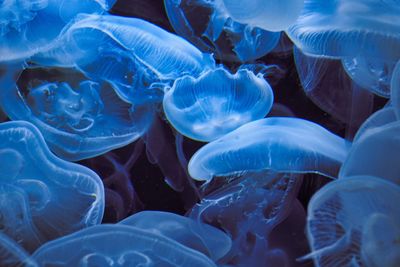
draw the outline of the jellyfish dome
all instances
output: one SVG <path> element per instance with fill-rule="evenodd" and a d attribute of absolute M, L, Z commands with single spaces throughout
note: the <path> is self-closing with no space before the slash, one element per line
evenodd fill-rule
<path fill-rule="evenodd" d="M 185 76 L 176 80 L 172 88 L 166 92 L 163 102 L 164 111 L 170 123 L 182 134 L 192 139 L 203 141 L 212 141 L 222 136 L 248 122 L 262 118 L 270 111 L 273 101 L 273 93 L 271 88 L 261 75 L 255 75 L 251 72 L 244 69 L 240 70 L 235 74 L 231 74 L 223 68 L 219 68 L 203 73 L 199 78 L 194 78 L 190 76 Z"/>
<path fill-rule="evenodd" d="M 175 267 L 182 266 L 205 267 L 217 267 L 214 263 L 203 254 L 188 248 L 169 238 L 133 227 L 124 225 L 107 225 L 105 224 L 92 227 L 86 229 L 47 243 L 38 249 L 32 256 L 41 266 L 79 266 L 83 267 L 96 266 L 108 267 L 121 266 L 156 266 Z"/>
<path fill-rule="evenodd" d="M 64 33 L 53 50 L 36 56 L 31 60 L 38 64 L 49 66 L 76 67 L 91 79 L 106 81 L 112 84 L 121 98 L 128 102 L 144 102 L 143 98 L 157 98 L 157 94 L 164 84 L 174 80 L 184 75 L 197 76 L 205 70 L 214 67 L 215 63 L 211 56 L 203 53 L 184 39 L 166 31 L 149 22 L 140 19 L 116 16 L 98 15 L 81 15 Z"/>
<path fill-rule="evenodd" d="M 353 176 L 339 179 L 326 185 L 313 196 L 308 207 L 307 232 L 312 252 L 308 257 L 312 257 L 316 265 L 321 267 L 334 266 L 397 266 L 400 259 L 400 246 L 398 241 L 400 237 L 400 215 L 397 203 L 400 197 L 400 188 L 393 183 L 371 176 Z"/>
<path fill-rule="evenodd" d="M 90 80 L 78 71 L 66 68 L 34 68 L 25 70 L 21 75 L 16 85 L 12 83 L 6 83 L 0 92 L 0 104 L 5 113 L 13 120 L 26 120 L 36 125 L 42 133 L 51 149 L 60 157 L 74 161 L 97 156 L 115 148 L 123 146 L 136 140 L 144 134 L 151 124 L 154 112 L 152 104 L 129 104 L 120 99 L 112 86 L 106 82 L 97 82 Z"/>
<path fill-rule="evenodd" d="M 168 212 L 156 211 L 144 211 L 135 214 L 119 222 L 119 224 L 133 226 L 143 230 L 167 237 L 185 246 L 198 251 L 206 255 L 215 261 L 221 258 L 230 250 L 232 241 L 229 236 L 217 228 L 216 228 L 204 223 L 196 221 L 196 220 Z"/>
<path fill-rule="evenodd" d="M 347 154 L 348 146 L 346 141 L 314 123 L 302 119 L 283 117 L 271 117 L 251 122 L 246 124 L 218 139 L 205 145 L 192 156 L 188 167 L 190 175 L 197 180 L 209 180 L 214 176 L 224 176 L 248 171 L 271 170 L 279 172 L 300 173 L 305 173 L 309 172 L 322 174 L 331 177 L 336 177 L 340 167 Z"/>
<path fill-rule="evenodd" d="M 280 33 L 267 31 L 253 25 L 242 24 L 229 17 L 223 2 L 230 2 L 221 0 L 213 1 L 202 0 L 198 1 L 182 0 L 183 1 L 168 0 L 164 0 L 165 8 L 170 22 L 175 31 L 181 36 L 188 40 L 205 52 L 213 53 L 216 58 L 223 60 L 244 62 L 254 60 L 263 56 L 274 49 L 278 43 L 280 38 Z M 245 7 L 245 13 L 247 8 L 252 9 L 259 5 L 250 0 L 250 5 Z M 234 3 L 239 1 L 230 1 Z"/>
<path fill-rule="evenodd" d="M 30 252 L 34 250 L 40 245 L 48 241 L 84 228 L 100 223 L 104 209 L 104 190 L 100 179 L 94 172 L 82 166 L 62 160 L 54 156 L 48 149 L 38 129 L 28 122 L 22 121 L 0 123 L 0 136 L 3 141 L 0 148 L 0 159 L 2 163 L 0 167 L 0 210 L 2 221 L 1 233 L 6 234 Z"/>
<path fill-rule="evenodd" d="M 114 4 L 115 0 L 37 0 L 33 1 L 29 0 L 4 0 L 0 2 L 0 62 L 19 60 L 23 60 L 39 52 L 50 48 L 53 42 L 59 35 L 62 29 L 79 13 L 95 13 L 100 14 L 105 12 Z"/>
<path fill-rule="evenodd" d="M 307 0 L 298 19 L 287 31 L 290 38 L 304 53 L 321 56 L 341 58 L 353 58 L 356 56 L 371 58 L 379 58 L 383 62 L 386 60 L 397 60 L 400 56 L 400 25 L 398 22 L 400 18 L 400 3 L 396 0 L 389 0 L 385 1 L 377 0 L 328 0 L 324 1 L 314 0 Z"/>
<path fill-rule="evenodd" d="M 395 114 L 396 112 L 397 119 L 400 119 L 400 59 L 397 63 L 393 72 L 393 74 L 391 82 L 391 101 L 394 108 Z"/>
<path fill-rule="evenodd" d="M 256 26 L 269 31 L 281 31 L 285 30 L 296 21 L 304 5 L 304 0 L 269 1 L 257 0 L 247 1 L 245 5 L 243 5 L 243 1 L 239 0 L 220 0 L 215 2 L 221 2 L 221 8 L 225 8 L 225 10 L 232 19 L 240 23 Z"/>

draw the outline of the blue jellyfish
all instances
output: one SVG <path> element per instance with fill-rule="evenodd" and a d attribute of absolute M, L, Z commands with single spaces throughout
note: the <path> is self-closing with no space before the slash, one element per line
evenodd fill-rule
<path fill-rule="evenodd" d="M 302 119 L 283 117 L 272 117 L 251 122 L 204 146 L 195 153 L 191 159 L 188 166 L 190 175 L 197 180 L 209 180 L 216 176 L 227 176 L 248 171 L 267 170 L 273 170 L 279 172 L 302 173 L 318 173 L 330 177 L 336 177 L 340 167 L 347 154 L 348 146 L 346 141 L 314 123 Z"/>
<path fill-rule="evenodd" d="M 194 1 L 186 0 L 180 1 L 168 0 L 164 0 L 165 8 L 170 22 L 176 32 L 197 46 L 203 51 L 212 53 L 219 59 L 231 61 L 242 61 L 242 62 L 254 60 L 263 56 L 275 48 L 280 38 L 280 33 L 266 31 L 254 26 L 238 23 L 234 19 L 230 18 L 225 9 L 221 8 L 222 1 Z"/>
<path fill-rule="evenodd" d="M 245 24 L 261 28 L 270 31 L 281 31 L 285 30 L 296 21 L 301 12 L 304 5 L 304 0 L 295 0 L 273 1 L 261 1 L 257 0 L 247 1 L 245 5 L 239 0 L 216 0 L 216 5 L 224 12 L 235 21 Z"/>
<path fill-rule="evenodd" d="M 305 258 L 313 258 L 317 267 L 345 266 L 388 266 L 393 267 L 398 266 L 400 259 L 400 245 L 398 241 L 400 237 L 400 215 L 398 205 L 400 197 L 400 190 L 398 186 L 385 180 L 370 176 L 353 176 L 339 179 L 326 185 L 313 196 L 308 206 L 307 233 L 312 252 Z"/>
<path fill-rule="evenodd" d="M 189 217 L 215 226 L 225 231 L 232 239 L 232 247 L 227 255 L 217 262 L 221 265 L 226 266 L 245 267 L 288 266 L 277 264 L 289 261 L 284 244 L 278 244 L 277 239 L 271 240 L 270 236 L 278 225 L 287 219 L 291 211 L 302 180 L 302 175 L 277 173 L 264 171 L 250 173 L 233 179 L 207 191 L 213 190 L 203 198 L 200 203 L 193 207 L 189 212 Z"/>
<path fill-rule="evenodd" d="M 391 123 L 387 124 L 367 130 L 354 142 L 340 170 L 339 176 L 341 177 L 365 175 L 379 177 L 400 185 L 400 168 L 398 161 L 400 150 L 400 144 L 398 136 L 400 129 L 400 121 L 396 121 Z"/>
<path fill-rule="evenodd" d="M 400 19 L 400 3 L 396 0 L 370 0 L 366 1 L 362 0 L 328 0 L 324 1 L 314 0 L 307 0 L 305 3 L 300 16 L 296 22 L 287 30 L 288 35 L 298 48 L 300 48 L 304 53 L 320 56 L 340 58 L 354 58 L 368 61 L 372 58 L 382 60 L 373 60 L 374 64 L 383 64 L 389 60 L 391 61 L 400 58 L 400 25 L 398 22 Z"/>
<path fill-rule="evenodd" d="M 99 14 L 103 13 L 110 8 L 114 4 L 115 0 L 23 0 L 3 0 L 0 4 L 0 62 L 19 60 L 23 60 L 37 53 L 51 48 L 53 42 L 59 35 L 62 29 L 79 13 L 95 13 Z"/>
<path fill-rule="evenodd" d="M 162 101 L 163 87 L 170 82 L 184 75 L 197 76 L 208 68 L 213 68 L 215 64 L 211 56 L 203 53 L 185 40 L 150 23 L 140 19 L 115 16 L 81 15 L 78 20 L 67 29 L 53 50 L 36 56 L 31 60 L 38 64 L 46 66 L 59 66 L 68 67 L 75 66 L 89 78 L 98 81 L 106 81 L 113 85 L 121 98 L 128 102 L 137 103 L 152 101 Z"/>
<path fill-rule="evenodd" d="M 17 266 L 32 267 L 39 267 L 37 263 L 31 258 L 29 254 L 14 241 L 4 234 L 0 233 L 0 265 L 4 267 L 13 267 Z"/>
<path fill-rule="evenodd" d="M 213 260 L 216 261 L 224 256 L 231 249 L 231 241 L 230 237 L 220 230 L 207 224 L 182 216 L 170 212 L 154 211 L 144 211 L 135 214 L 123 220 L 118 224 L 133 226 L 137 228 L 170 238 L 185 246 L 198 251 L 204 254 Z"/>
<path fill-rule="evenodd" d="M 0 94 L 0 105 L 7 115 L 13 120 L 26 120 L 36 125 L 44 136 L 52 151 L 62 158 L 75 161 L 95 156 L 125 145 L 136 140 L 146 132 L 152 121 L 154 108 L 151 104 L 129 104 L 120 99 L 111 85 L 106 82 L 96 82 L 89 80 L 77 71 L 69 69 L 46 69 L 34 68 L 23 72 L 16 85 L 5 82 Z"/>
<path fill-rule="evenodd" d="M 269 111 L 273 102 L 273 93 L 271 88 L 261 75 L 255 75 L 251 72 L 243 69 L 232 75 L 222 67 L 209 71 L 197 78 L 189 76 L 185 76 L 176 80 L 172 88 L 164 95 L 163 105 L 165 114 L 170 123 L 182 134 L 192 139 L 203 141 L 212 141 L 222 136 L 248 122 L 263 118 Z"/>
<path fill-rule="evenodd" d="M 148 266 L 156 266 L 175 267 L 182 266 L 205 267 L 216 267 L 212 260 L 201 253 L 186 247 L 175 241 L 160 235 L 129 226 L 123 225 L 109 225 L 105 224 L 88 228 L 65 237 L 49 242 L 38 249 L 32 256 L 41 266 L 80 266 L 84 267 L 95 266 L 109 267 Z"/>
<path fill-rule="evenodd" d="M 397 119 L 400 119 L 400 59 L 397 63 L 393 72 L 393 74 L 391 82 L 391 101 L 393 105 L 395 113 L 396 113 Z"/>
<path fill-rule="evenodd" d="M 23 121 L 14 121 L 0 124 L 0 134 L 2 142 L 0 150 L 0 159 L 3 163 L 0 167 L 0 194 L 1 232 L 12 238 L 30 252 L 34 250 L 40 245 L 48 241 L 92 225 L 100 223 L 103 215 L 104 205 L 104 195 L 103 186 L 99 177 L 88 168 L 56 158 L 48 149 L 40 132 L 30 123 Z"/>

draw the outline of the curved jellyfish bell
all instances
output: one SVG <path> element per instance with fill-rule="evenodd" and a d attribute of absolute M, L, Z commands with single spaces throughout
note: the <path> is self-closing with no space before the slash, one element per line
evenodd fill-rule
<path fill-rule="evenodd" d="M 334 266 L 397 266 L 400 259 L 400 245 L 398 241 L 400 237 L 400 212 L 397 204 L 400 197 L 400 188 L 393 183 L 371 176 L 355 176 L 338 179 L 326 185 L 313 196 L 308 207 L 308 213 L 307 232 L 312 251 L 306 258 L 312 257 L 317 266 L 323 267 Z"/>
<path fill-rule="evenodd" d="M 120 99 L 111 85 L 106 82 L 96 82 L 89 79 L 76 70 L 67 68 L 35 68 L 23 70 L 16 85 L 12 83 L 5 83 L 0 93 L 0 104 L 5 113 L 13 120 L 27 120 L 37 126 L 44 136 L 52 151 L 62 158 L 74 161 L 92 157 L 102 154 L 110 150 L 123 146 L 136 140 L 144 134 L 150 126 L 153 119 L 154 108 L 151 103 L 135 104 L 129 104 Z"/>
<path fill-rule="evenodd" d="M 271 88 L 261 75 L 255 75 L 251 72 L 244 69 L 240 70 L 235 74 L 231 74 L 223 68 L 218 68 L 204 73 L 200 77 L 196 78 L 189 76 L 184 76 L 176 80 L 172 88 L 166 92 L 163 102 L 163 106 L 165 114 L 170 123 L 182 134 L 192 139 L 203 141 L 211 141 L 216 139 L 248 122 L 262 118 L 270 111 L 273 101 L 273 93 Z"/>
<path fill-rule="evenodd" d="M 215 261 L 221 258 L 230 250 L 232 241 L 229 236 L 220 230 L 205 223 L 200 222 L 193 219 L 168 212 L 156 211 L 145 211 L 134 214 L 118 223 L 120 224 L 132 226 L 137 228 L 170 238 L 185 246 L 198 251 L 206 255 Z"/>
<path fill-rule="evenodd" d="M 157 234 L 142 230 L 138 228 L 120 224 L 110 225 L 104 224 L 89 228 L 47 243 L 38 249 L 31 257 L 43 266 L 79 266 L 83 267 L 96 266 L 156 266 L 175 267 L 182 266 L 205 267 L 215 267 L 216 265 L 207 257 L 203 254 L 184 246 L 173 240 Z"/>
<path fill-rule="evenodd" d="M 54 156 L 48 149 L 38 129 L 28 122 L 22 121 L 13 121 L 0 124 L 0 136 L 3 141 L 0 146 L 0 194 L 1 232 L 18 242 L 27 250 L 31 252 L 45 242 L 101 222 L 104 209 L 104 190 L 100 178 L 88 168 L 62 160 Z"/>
<path fill-rule="evenodd" d="M 232 19 L 240 23 L 256 26 L 269 31 L 281 31 L 285 30 L 296 21 L 304 5 L 304 0 L 295 0 L 273 1 L 263 1 L 257 0 L 247 1 L 245 5 L 239 0 L 219 0 L 214 2 L 219 3 L 220 8 L 225 10 Z"/>
<path fill-rule="evenodd" d="M 79 69 L 88 77 L 95 80 L 107 81 L 113 85 L 121 98 L 128 102 L 135 103 L 151 100 L 155 101 L 162 101 L 161 94 L 164 85 L 184 75 L 197 76 L 208 68 L 213 68 L 215 64 L 211 56 L 203 53 L 185 40 L 141 19 L 115 16 L 81 15 L 64 33 L 53 50 L 36 56 L 31 60 L 36 63 L 47 66 L 75 66 Z"/>
<path fill-rule="evenodd" d="M 202 147 L 192 156 L 188 167 L 190 175 L 197 180 L 210 180 L 214 176 L 224 176 L 249 171 L 265 170 L 269 169 L 277 172 L 304 173 L 310 172 L 317 173 L 330 177 L 336 177 L 340 167 L 347 154 L 348 145 L 345 140 L 331 133 L 317 124 L 302 119 L 278 117 L 271 117 L 249 123 Z"/>
<path fill-rule="evenodd" d="M 280 32 L 270 32 L 254 26 L 240 23 L 231 18 L 224 7 L 222 0 L 212 1 L 204 0 L 196 1 L 184 0 L 180 1 L 170 0 L 164 0 L 165 8 L 170 22 L 175 31 L 181 36 L 188 40 L 205 52 L 213 53 L 216 58 L 227 61 L 237 61 L 242 62 L 251 61 L 261 57 L 272 51 L 279 42 L 280 36 Z"/>
<path fill-rule="evenodd" d="M 400 59 L 397 63 L 393 72 L 393 74 L 391 82 L 391 101 L 395 111 L 397 119 L 400 119 Z"/>
<path fill-rule="evenodd" d="M 52 46 L 52 42 L 57 38 L 64 27 L 79 13 L 104 13 L 114 4 L 115 0 L 64 0 L 60 1 L 56 0 L 4 0 L 0 2 L 0 62 L 19 60 L 23 60 L 41 51 L 47 50 Z"/>
<path fill-rule="evenodd" d="M 379 58 L 384 62 L 387 60 L 397 60 L 400 56 L 400 25 L 398 21 L 400 18 L 400 3 L 396 0 L 370 0 L 366 1 L 362 0 L 328 0 L 324 1 L 314 0 L 306 0 L 299 19 L 286 31 L 290 38 L 304 53 L 320 56 L 343 58 L 353 58 L 354 56 L 372 58 Z"/>

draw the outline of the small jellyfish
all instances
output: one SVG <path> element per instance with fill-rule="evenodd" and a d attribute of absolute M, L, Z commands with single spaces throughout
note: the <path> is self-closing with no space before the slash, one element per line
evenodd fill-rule
<path fill-rule="evenodd" d="M 384 63 L 387 59 L 391 60 L 400 58 L 400 25 L 398 22 L 400 14 L 400 6 L 398 0 L 370 0 L 366 1 L 362 0 L 328 0 L 324 1 L 314 0 L 305 1 L 305 5 L 298 20 L 288 29 L 287 33 L 294 43 L 305 53 L 330 57 L 348 58 L 357 57 L 380 58 Z"/>
<path fill-rule="evenodd" d="M 64 27 L 79 13 L 95 13 L 100 14 L 106 12 L 116 0 L 24 0 L 4 0 L 0 2 L 0 62 L 19 60 L 23 60 L 37 53 L 51 48 L 53 41 L 57 38 Z"/>
<path fill-rule="evenodd" d="M 14 267 L 18 266 L 29 267 L 40 267 L 30 256 L 30 255 L 13 240 L 9 238 L 4 234 L 0 233 L 0 265 L 3 267 Z"/>
<path fill-rule="evenodd" d="M 167 237 L 126 225 L 110 225 L 104 224 L 85 229 L 75 233 L 47 243 L 38 249 L 32 256 L 41 266 L 73 266 L 88 267 L 90 266 L 115 267 L 141 266 L 145 267 L 156 266 L 175 267 L 182 266 L 205 267 L 216 267 L 212 260 L 201 253 L 191 249 Z"/>
<path fill-rule="evenodd" d="M 393 72 L 393 74 L 391 82 L 391 101 L 393 105 L 397 118 L 398 119 L 400 119 L 400 59 L 397 63 Z"/>
<path fill-rule="evenodd" d="M 273 170 L 279 172 L 302 173 L 316 173 L 331 177 L 336 177 L 340 167 L 348 152 L 348 142 L 318 125 L 312 122 L 301 119 L 282 117 L 272 117 L 251 122 L 204 146 L 195 153 L 191 159 L 188 167 L 190 175 L 197 180 L 210 180 L 214 176 L 225 176 L 248 171 L 267 170 Z"/>
<path fill-rule="evenodd" d="M 340 170 L 339 177 L 356 176 L 363 175 L 379 177 L 400 185 L 400 167 L 398 163 L 400 148 L 400 141 L 398 135 L 400 128 L 400 121 L 397 121 L 367 130 L 364 134 L 359 135 L 358 139 L 354 142 Z"/>
<path fill-rule="evenodd" d="M 132 226 L 137 228 L 170 238 L 185 246 L 198 251 L 216 261 L 224 256 L 231 249 L 231 241 L 230 237 L 220 230 L 207 224 L 193 220 L 193 219 L 167 212 L 157 211 L 144 211 L 135 214 L 118 223 L 120 224 Z"/>
<path fill-rule="evenodd" d="M 105 82 L 96 82 L 89 80 L 80 73 L 72 69 L 51 69 L 36 68 L 24 70 L 16 85 L 8 84 L 3 87 L 0 93 L 0 105 L 7 115 L 14 120 L 26 120 L 36 125 L 44 136 L 52 151 L 62 158 L 74 161 L 99 155 L 116 148 L 121 147 L 134 141 L 143 135 L 151 124 L 153 117 L 154 109 L 151 104 L 129 104 L 120 99 L 111 85 Z"/>
<path fill-rule="evenodd" d="M 370 176 L 356 176 L 338 179 L 326 185 L 313 196 L 308 207 L 307 233 L 312 252 L 305 258 L 313 258 L 316 265 L 321 267 L 340 266 L 397 266 L 399 262 L 400 215 L 397 203 L 400 197 L 400 188 L 394 184 L 381 179 Z"/>
<path fill-rule="evenodd" d="M 155 25 L 140 19 L 115 16 L 81 15 L 78 20 L 67 29 L 53 50 L 34 57 L 32 61 L 38 64 L 49 66 L 77 67 L 81 71 L 89 78 L 98 81 L 106 81 L 113 85 L 121 98 L 128 102 L 135 103 L 149 101 L 162 101 L 161 90 L 165 85 L 183 75 L 197 76 L 208 68 L 213 68 L 215 64 L 211 56 L 203 53 L 185 40 L 160 28 Z"/>
<path fill-rule="evenodd" d="M 271 88 L 261 75 L 255 75 L 250 71 L 243 69 L 234 74 L 231 74 L 223 68 L 218 68 L 207 72 L 196 78 L 189 76 L 185 76 L 176 80 L 172 88 L 166 92 L 163 102 L 164 111 L 169 122 L 182 134 L 194 140 L 207 141 L 212 141 L 228 133 L 246 123 L 255 120 L 263 118 L 269 111 L 273 102 L 273 93 Z"/>
<path fill-rule="evenodd" d="M 280 32 L 270 32 L 251 25 L 242 24 L 229 17 L 229 14 L 226 12 L 222 1 L 211 1 L 205 0 L 195 1 L 185 0 L 181 1 L 169 0 L 164 0 L 165 8 L 170 22 L 177 33 L 197 46 L 204 52 L 213 53 L 218 59 L 232 61 L 242 61 L 240 62 L 252 61 L 265 55 L 272 50 L 278 43 L 280 36 Z M 249 6 L 246 4 L 245 10 Z"/>
<path fill-rule="evenodd" d="M 243 5 L 243 1 L 239 0 L 218 0 L 214 2 L 219 3 L 219 7 L 225 11 L 231 18 L 237 22 L 257 27 L 270 31 L 281 31 L 285 30 L 296 21 L 304 5 L 304 0 L 267 1 L 257 0 L 247 1 L 245 5 Z"/>
<path fill-rule="evenodd" d="M 48 149 L 40 132 L 30 123 L 23 121 L 14 121 L 0 124 L 0 132 L 1 140 L 5 140 L 0 147 L 0 160 L 2 164 L 0 168 L 0 218 L 1 232 L 7 235 L 23 246 L 27 251 L 31 252 L 45 242 L 101 222 L 104 209 L 104 195 L 103 186 L 99 177 L 89 169 L 79 165 L 62 160 L 54 156 Z"/>

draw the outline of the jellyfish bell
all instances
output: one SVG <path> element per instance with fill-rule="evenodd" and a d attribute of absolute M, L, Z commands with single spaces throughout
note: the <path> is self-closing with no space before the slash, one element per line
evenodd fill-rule
<path fill-rule="evenodd" d="M 400 60 L 399 60 L 396 65 L 394 69 L 392 78 L 391 83 L 391 101 L 395 111 L 397 118 L 400 119 Z"/>
<path fill-rule="evenodd" d="M 176 80 L 172 88 L 166 92 L 163 102 L 164 111 L 169 122 L 182 134 L 192 139 L 203 141 L 212 141 L 248 122 L 263 118 L 269 111 L 273 102 L 273 93 L 271 88 L 267 82 L 259 75 L 255 75 L 250 71 L 243 69 L 234 74 L 231 74 L 223 68 L 218 68 L 204 73 L 198 78 L 194 78 L 190 76 L 184 76 Z"/>

